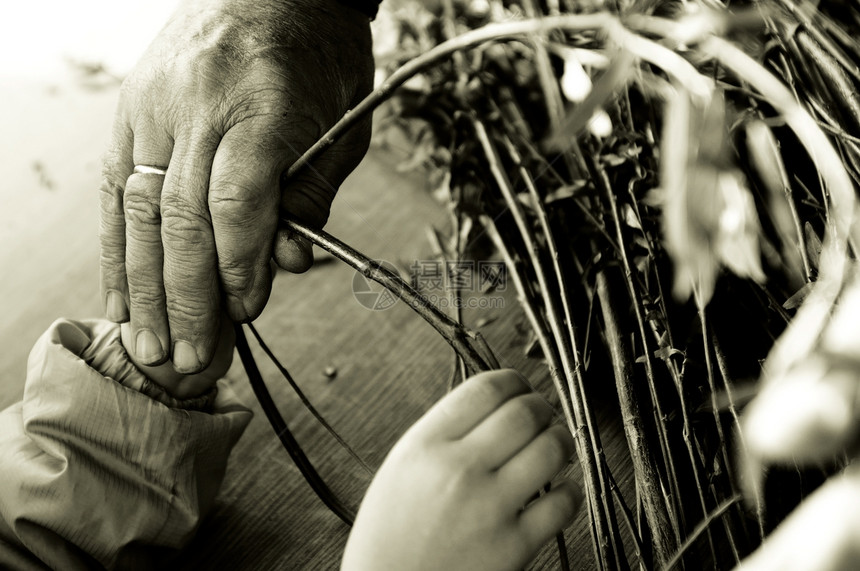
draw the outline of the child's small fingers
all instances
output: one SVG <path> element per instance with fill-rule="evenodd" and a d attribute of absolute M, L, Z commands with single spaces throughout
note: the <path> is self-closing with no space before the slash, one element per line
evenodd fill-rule
<path fill-rule="evenodd" d="M 532 495 L 549 481 L 567 465 L 575 450 L 574 439 L 565 425 L 553 425 L 538 436 L 499 469 L 497 475 L 500 489 L 504 490 L 508 500 L 516 505 L 524 505 Z"/>
<path fill-rule="evenodd" d="M 531 391 L 518 373 L 512 370 L 499 370 L 480 373 L 472 377 L 436 403 L 412 429 L 432 437 L 452 440 L 461 438 L 504 403 L 516 396 Z"/>
<path fill-rule="evenodd" d="M 553 410 L 537 392 L 517 396 L 507 401 L 485 419 L 463 438 L 463 443 L 488 468 L 495 469 L 505 464 L 545 429 L 552 419 Z"/>
<path fill-rule="evenodd" d="M 571 524 L 583 503 L 583 495 L 578 485 L 571 481 L 566 480 L 553 487 L 550 491 L 533 502 L 520 514 L 517 524 L 522 535 L 529 546 L 535 551 L 545 544 L 551 538 Z"/>

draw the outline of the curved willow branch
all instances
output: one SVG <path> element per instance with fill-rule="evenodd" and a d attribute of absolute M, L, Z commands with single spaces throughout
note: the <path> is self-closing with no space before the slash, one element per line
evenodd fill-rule
<path fill-rule="evenodd" d="M 427 299 L 399 276 L 345 243 L 323 231 L 314 229 L 293 220 L 282 220 L 282 226 L 312 242 L 349 265 L 366 277 L 380 284 L 398 298 L 406 303 L 438 332 L 461 357 L 471 373 L 497 368 L 497 361 L 484 342 L 483 344 L 477 334 L 470 331 L 444 314 Z M 473 344 L 483 348 L 488 354 L 483 356 Z"/>
<path fill-rule="evenodd" d="M 573 31 L 608 28 L 616 18 L 608 13 L 596 13 L 593 14 L 554 16 L 488 25 L 453 38 L 416 57 L 404 64 L 353 109 L 348 112 L 289 168 L 285 178 L 290 178 L 316 158 L 362 118 L 391 96 L 396 88 L 418 73 L 456 52 L 490 41 L 514 38 L 556 29 L 562 29 Z"/>

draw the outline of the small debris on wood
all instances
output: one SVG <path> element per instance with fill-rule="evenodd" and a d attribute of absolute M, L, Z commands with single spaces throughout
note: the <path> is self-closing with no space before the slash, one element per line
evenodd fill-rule
<path fill-rule="evenodd" d="M 40 186 L 47 190 L 54 190 L 55 186 L 53 179 L 49 175 L 44 165 L 41 161 L 37 160 L 32 163 L 32 169 L 38 177 Z"/>
<path fill-rule="evenodd" d="M 328 379 L 332 380 L 336 378 L 338 371 L 336 367 L 329 365 L 331 366 L 326 366 L 323 372 L 323 373 Z"/>

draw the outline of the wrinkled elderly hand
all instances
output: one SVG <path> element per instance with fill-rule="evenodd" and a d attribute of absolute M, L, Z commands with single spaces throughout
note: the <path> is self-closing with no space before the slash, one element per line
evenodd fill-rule
<path fill-rule="evenodd" d="M 573 483 L 565 481 L 540 498 L 530 502 L 541 487 L 552 479 L 568 462 L 574 450 L 574 441 L 566 426 L 550 425 L 553 412 L 540 396 L 531 392 L 516 372 L 508 370 L 477 374 L 440 401 L 402 437 L 387 457 L 367 491 L 346 546 L 342 570 L 392 570 L 498 571 L 522 569 L 544 543 L 570 523 L 583 498 Z"/>
<path fill-rule="evenodd" d="M 294 180 L 281 184 L 283 172 L 321 135 L 372 88 L 373 65 L 368 17 L 333 0 L 185 0 L 123 85 L 101 191 L 101 281 L 107 316 L 116 323 L 130 320 L 131 350 L 139 363 L 156 364 L 171 358 L 177 372 L 200 372 L 211 359 L 218 337 L 221 306 L 236 321 L 252 320 L 262 311 L 271 289 L 271 257 L 285 270 L 303 272 L 313 263 L 310 245 L 277 229 L 280 212 L 318 227 L 325 224 L 336 189 L 363 157 L 369 141 L 369 121 L 353 129 Z M 165 177 L 152 171 L 134 172 L 136 164 L 166 169 Z"/>

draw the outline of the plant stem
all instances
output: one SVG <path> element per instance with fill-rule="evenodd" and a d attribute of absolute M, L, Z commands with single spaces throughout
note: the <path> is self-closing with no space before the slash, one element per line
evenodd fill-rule
<path fill-rule="evenodd" d="M 443 337 L 463 359 L 471 373 L 489 370 L 489 364 L 471 344 L 476 335 L 452 320 L 396 274 L 334 237 L 321 230 L 317 230 L 293 220 L 283 220 L 282 223 L 290 230 L 314 243 L 349 265 L 366 277 L 382 285 L 393 294 L 406 303 L 440 333 Z"/>
<path fill-rule="evenodd" d="M 241 324 L 234 324 L 236 339 L 236 348 L 247 374 L 254 393 L 273 429 L 298 469 L 321 501 L 348 526 L 352 526 L 355 518 L 355 511 L 344 504 L 331 490 L 316 470 L 289 429 L 267 389 L 251 352 Z"/>
<path fill-rule="evenodd" d="M 610 560 L 605 552 L 606 547 L 604 540 L 608 535 L 606 521 L 599 500 L 601 493 L 595 454 L 589 434 L 589 429 L 584 417 L 583 402 L 572 399 L 570 387 L 562 376 L 557 348 L 551 343 L 547 327 L 534 305 L 518 266 L 512 256 L 508 247 L 500 236 L 493 220 L 487 216 L 481 216 L 480 220 L 491 240 L 503 256 L 518 295 L 519 301 L 543 352 L 552 381 L 559 396 L 563 412 L 569 428 L 575 439 L 577 454 L 583 469 L 584 487 L 591 517 L 591 529 L 595 560 L 600 569 L 607 569 Z"/>
<path fill-rule="evenodd" d="M 683 556 L 704 531 L 705 532 L 716 519 L 721 518 L 723 514 L 735 504 L 741 500 L 742 496 L 738 494 L 724 501 L 703 518 L 681 546 L 670 561 L 664 566 L 663 571 L 670 571 L 676 567 L 681 561 Z"/>
<path fill-rule="evenodd" d="M 304 406 L 320 424 L 345 450 L 368 474 L 373 475 L 374 471 L 323 417 L 312 404 L 295 381 L 290 373 L 280 362 L 265 342 L 253 324 L 249 323 L 248 326 L 263 351 L 275 365 L 287 381 Z"/>
<path fill-rule="evenodd" d="M 459 355 L 455 350 L 454 355 L 454 368 L 448 384 L 448 390 L 449 392 L 467 377 L 467 373 L 465 368 L 465 364 Z M 427 235 L 436 256 L 440 260 L 447 273 L 448 259 L 437 232 L 433 227 L 428 227 Z M 449 300 L 454 310 L 454 314 L 452 318 L 457 324 L 462 324 L 461 293 L 460 288 L 455 286 L 449 290 Z M 459 217 L 457 213 L 453 213 L 454 225 L 452 232 L 456 238 L 455 250 L 455 254 L 458 260 L 460 248 L 459 241 Z"/>
<path fill-rule="evenodd" d="M 596 431 L 588 420 L 588 409 L 584 407 L 585 395 L 581 375 L 582 369 L 575 337 L 568 338 L 560 317 L 557 298 L 552 291 L 542 262 L 539 254 L 540 250 L 534 238 L 522 207 L 515 195 L 510 182 L 502 167 L 499 155 L 484 125 L 480 120 L 473 118 L 474 128 L 496 182 L 514 219 L 537 280 L 546 311 L 546 318 L 557 347 L 566 381 L 570 389 L 575 410 L 579 407 L 583 408 L 578 418 L 585 419 L 592 448 L 595 454 L 601 449 Z M 606 525 L 607 537 L 611 538 L 614 546 L 615 535 L 610 535 L 613 530 L 614 511 L 610 502 L 611 498 L 602 471 L 597 463 L 599 487 L 606 521 L 600 521 L 598 528 L 602 525 Z M 620 566 L 620 557 L 616 551 L 613 555 Z"/>
<path fill-rule="evenodd" d="M 728 410 L 732 416 L 736 434 L 739 441 L 742 452 L 746 455 L 747 447 L 745 437 L 740 426 L 740 422 L 734 395 L 733 383 L 729 375 L 727 364 L 718 339 L 715 335 L 711 335 L 714 341 L 714 353 L 721 376 L 728 403 Z M 764 506 L 761 497 L 755 495 L 753 499 L 755 507 L 755 512 L 759 535 L 759 541 L 763 540 L 766 534 L 765 527 L 765 521 Z"/>
<path fill-rule="evenodd" d="M 618 317 L 614 308 L 626 306 L 612 296 L 605 270 L 597 271 L 595 279 L 597 292 L 603 317 L 605 337 L 613 367 L 623 424 L 633 467 L 633 471 L 638 491 L 643 503 L 646 520 L 651 531 L 652 545 L 655 565 L 659 567 L 667 562 L 677 547 L 675 539 L 678 530 L 673 530 L 668 514 L 662 487 L 658 475 L 653 466 L 652 453 L 634 388 L 632 365 L 629 352 L 623 341 Z"/>
<path fill-rule="evenodd" d="M 712 413 L 718 437 L 721 443 L 720 447 L 723 464 L 732 490 L 738 490 L 734 476 L 734 469 L 729 456 L 728 442 L 724 433 L 717 401 L 717 390 L 714 377 L 710 346 L 708 342 L 710 338 L 706 312 L 698 288 L 694 287 L 694 295 L 699 317 L 703 347 L 704 362 L 708 384 L 711 395 Z M 740 558 L 731 527 L 724 519 L 727 536 L 736 564 L 740 562 Z"/>
<path fill-rule="evenodd" d="M 616 198 L 605 170 L 593 160 L 589 164 L 595 184 L 606 197 L 610 215 L 616 230 L 616 241 L 619 245 L 619 252 L 624 272 L 625 282 L 642 344 L 646 377 L 653 406 L 656 413 L 657 427 L 671 488 L 676 497 L 680 500 L 680 492 L 670 444 L 664 421 L 664 415 L 657 390 L 656 383 L 646 331 L 641 295 L 633 277 L 634 273 L 625 245 L 621 221 Z M 665 557 L 658 562 L 662 564 L 677 544 L 665 533 L 670 528 L 667 521 L 657 520 L 662 527 L 654 531 L 655 555 Z M 676 523 L 674 527 L 676 541 L 680 539 L 680 532 Z M 666 516 L 671 517 L 671 510 L 667 505 Z M 657 541 L 661 541 L 661 545 L 657 546 Z M 660 532 L 663 536 L 656 536 Z"/>
<path fill-rule="evenodd" d="M 493 24 L 468 32 L 439 44 L 430 50 L 412 59 L 390 75 L 386 80 L 353 109 L 349 111 L 291 166 L 286 175 L 287 179 L 291 178 L 299 171 L 316 158 L 361 119 L 393 94 L 394 90 L 415 75 L 454 53 L 486 42 L 526 36 L 554 29 L 564 29 L 570 31 L 595 30 L 604 28 L 615 19 L 610 13 L 598 12 L 591 14 L 584 14 L 553 16 L 526 20 Z"/>

